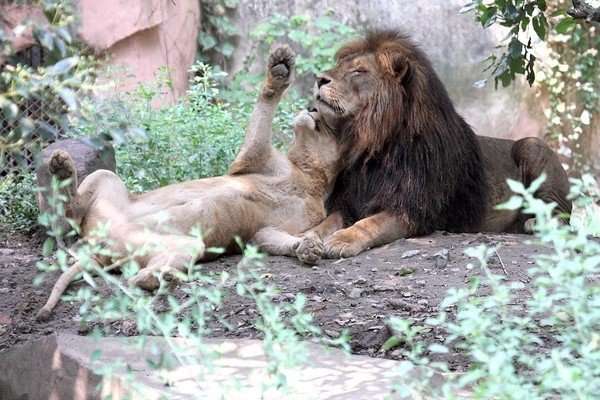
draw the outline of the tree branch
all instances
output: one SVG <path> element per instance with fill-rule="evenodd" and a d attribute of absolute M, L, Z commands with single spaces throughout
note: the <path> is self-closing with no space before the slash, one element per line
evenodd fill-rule
<path fill-rule="evenodd" d="M 584 19 L 588 22 L 600 22 L 600 7 L 595 8 L 588 4 L 582 0 L 572 0 L 573 8 L 568 9 L 567 12 L 570 16 L 576 19 Z"/>

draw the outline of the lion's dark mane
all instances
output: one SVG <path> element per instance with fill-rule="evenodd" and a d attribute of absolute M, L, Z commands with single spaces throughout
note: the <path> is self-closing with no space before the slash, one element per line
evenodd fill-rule
<path fill-rule="evenodd" d="M 392 211 L 408 223 L 410 235 L 424 235 L 436 230 L 463 232 L 476 230 L 486 211 L 486 185 L 482 156 L 476 136 L 470 127 L 456 111 L 444 87 L 424 53 L 406 35 L 394 30 L 376 30 L 367 33 L 364 39 L 347 44 L 335 55 L 338 59 L 351 55 L 370 53 L 384 57 L 395 56 L 394 60 L 408 60 L 408 69 L 401 81 L 391 76 L 381 83 L 377 98 L 337 132 L 347 167 L 340 174 L 328 203 L 328 211 L 342 211 L 347 225 L 382 211 Z"/>

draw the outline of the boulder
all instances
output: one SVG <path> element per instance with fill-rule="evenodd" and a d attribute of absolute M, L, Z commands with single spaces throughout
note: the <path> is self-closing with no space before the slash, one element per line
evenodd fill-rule
<path fill-rule="evenodd" d="M 38 192 L 37 197 L 38 204 L 41 212 L 45 212 L 47 205 L 45 199 L 45 194 L 51 187 L 51 175 L 48 168 L 49 158 L 54 151 L 59 149 L 68 152 L 71 156 L 74 162 L 77 172 L 78 183 L 81 183 L 86 176 L 99 169 L 106 169 L 114 172 L 116 168 L 116 163 L 114 150 L 110 143 L 105 143 L 102 148 L 96 148 L 78 139 L 63 139 L 55 142 L 51 144 L 42 151 L 41 157 L 36 170 L 37 182 L 37 186 L 47 190 Z"/>

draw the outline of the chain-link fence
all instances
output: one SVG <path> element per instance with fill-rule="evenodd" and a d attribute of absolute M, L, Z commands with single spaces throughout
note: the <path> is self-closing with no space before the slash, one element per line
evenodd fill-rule
<path fill-rule="evenodd" d="M 39 130 L 35 130 L 32 134 L 30 142 L 35 143 L 39 145 L 41 142 L 48 143 L 55 141 L 63 136 L 62 130 L 60 126 L 50 115 L 56 115 L 62 110 L 64 105 L 60 99 L 56 98 L 51 100 L 44 100 L 34 99 L 26 100 L 20 107 L 20 116 L 27 117 L 36 122 L 36 126 L 43 127 L 45 132 L 43 138 Z M 33 151 L 33 147 L 26 147 L 20 154 L 20 160 L 9 154 L 5 157 L 5 163 L 0 170 L 0 176 L 4 176 L 18 169 L 24 168 L 32 170 L 35 168 L 35 155 Z M 44 53 L 40 46 L 34 45 L 16 54 L 22 63 L 35 67 L 42 65 L 44 60 Z M 4 136 L 8 136 L 15 126 L 16 121 L 10 122 L 0 112 L 0 135 Z"/>

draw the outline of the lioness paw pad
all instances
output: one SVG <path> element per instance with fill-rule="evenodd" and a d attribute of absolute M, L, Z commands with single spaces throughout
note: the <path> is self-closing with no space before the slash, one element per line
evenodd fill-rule
<path fill-rule="evenodd" d="M 268 75 L 267 86 L 270 91 L 278 91 L 286 88 L 289 83 L 289 79 L 292 73 L 295 63 L 295 58 L 293 50 L 287 45 L 281 45 L 271 52 L 267 65 Z M 265 94 L 270 94 L 268 90 Z"/>
<path fill-rule="evenodd" d="M 70 155 L 66 152 L 62 150 L 55 150 L 52 154 L 49 161 L 48 166 L 49 170 L 52 175 L 56 175 L 59 179 L 63 180 L 72 177 L 74 173 L 75 169 L 73 162 Z"/>
<path fill-rule="evenodd" d="M 314 235 L 308 235 L 303 238 L 296 249 L 296 254 L 298 259 L 304 263 L 312 265 L 316 264 L 323 256 L 323 243 L 319 236 L 312 234 Z"/>

